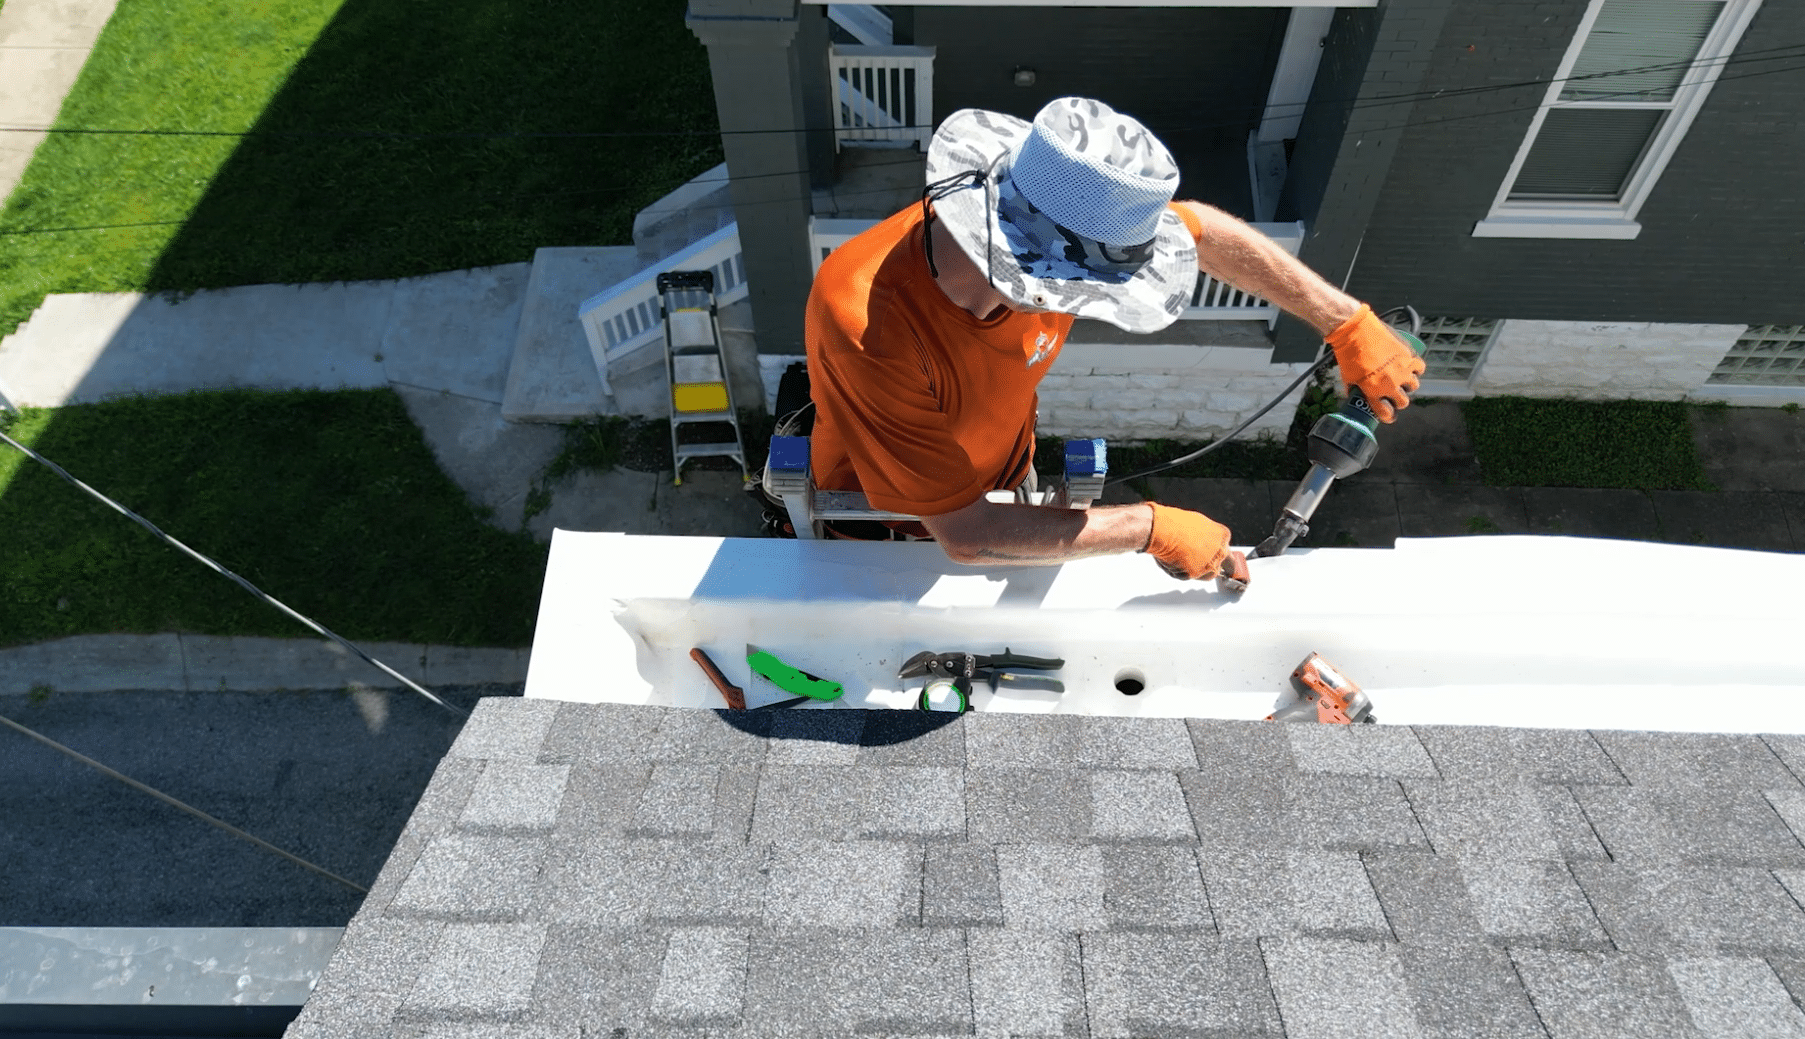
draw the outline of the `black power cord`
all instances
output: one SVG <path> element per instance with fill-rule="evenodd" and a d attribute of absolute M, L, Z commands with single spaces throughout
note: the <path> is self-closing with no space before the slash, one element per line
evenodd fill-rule
<path fill-rule="evenodd" d="M 1232 441 L 1255 422 L 1283 401 L 1304 382 L 1326 368 L 1333 359 L 1333 354 L 1325 354 L 1302 373 L 1279 394 L 1232 430 L 1204 447 L 1182 456 L 1133 473 L 1108 479 L 1104 484 L 1106 488 L 1167 471 L 1205 456 Z M 1406 305 L 1389 309 L 1378 316 L 1389 324 L 1394 317 L 1401 316 L 1407 319 L 1413 335 L 1420 335 L 1422 316 L 1412 307 Z"/>

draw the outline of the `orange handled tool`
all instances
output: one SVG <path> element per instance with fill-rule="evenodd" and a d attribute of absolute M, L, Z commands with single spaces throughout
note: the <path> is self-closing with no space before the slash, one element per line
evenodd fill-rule
<path fill-rule="evenodd" d="M 701 668 L 706 675 L 720 692 L 731 710 L 746 710 L 743 689 L 730 683 L 702 648 L 692 648 L 689 655 Z"/>

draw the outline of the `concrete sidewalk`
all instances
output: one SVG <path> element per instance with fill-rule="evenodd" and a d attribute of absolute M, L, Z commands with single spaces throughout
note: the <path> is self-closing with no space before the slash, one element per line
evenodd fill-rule
<path fill-rule="evenodd" d="M 0 8 L 0 127 L 14 128 L 15 132 L 0 133 L 0 209 L 19 182 L 36 149 L 49 135 L 41 130 L 53 125 L 91 50 L 116 6 L 117 0 L 7 0 Z"/>

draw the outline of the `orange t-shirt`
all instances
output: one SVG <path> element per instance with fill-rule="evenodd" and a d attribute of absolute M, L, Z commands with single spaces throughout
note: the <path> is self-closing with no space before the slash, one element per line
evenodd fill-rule
<path fill-rule="evenodd" d="M 863 490 L 873 508 L 930 516 L 951 512 L 976 502 L 985 491 L 1019 483 L 1031 458 L 1036 387 L 1061 348 L 1074 319 L 1068 314 L 1025 314 L 1006 309 L 1001 316 L 983 322 L 949 300 L 931 277 L 923 250 L 920 207 L 911 206 L 843 245 L 822 262 L 808 301 L 805 330 L 811 393 L 818 409 L 810 441 L 815 484 L 824 489 Z"/>
<path fill-rule="evenodd" d="M 817 488 L 863 491 L 874 508 L 923 516 L 946 514 L 972 504 L 990 489 L 1009 489 L 1021 481 L 1032 458 L 1036 388 L 1062 348 L 1075 319 L 1070 315 L 1021 313 L 1006 308 L 1001 316 L 981 321 L 948 299 L 933 279 L 925 260 L 920 206 L 910 206 L 844 244 L 822 262 L 806 307 L 805 337 L 811 392 L 817 411 L 811 437 L 811 468 Z M 1195 217 L 1180 209 L 1195 237 L 1202 229 Z"/>

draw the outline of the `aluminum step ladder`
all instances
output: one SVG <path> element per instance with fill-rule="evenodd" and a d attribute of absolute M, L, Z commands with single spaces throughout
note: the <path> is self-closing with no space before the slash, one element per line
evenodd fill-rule
<path fill-rule="evenodd" d="M 663 321 L 667 372 L 670 388 L 673 485 L 680 485 L 683 466 L 688 459 L 709 456 L 727 456 L 739 462 L 744 482 L 750 482 L 742 436 L 726 372 L 712 271 L 666 271 L 656 276 Z M 699 427 L 694 431 L 708 438 L 685 442 L 685 427 Z"/>

